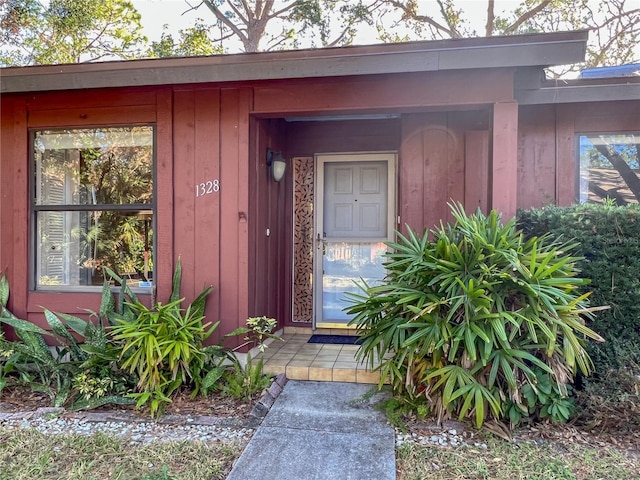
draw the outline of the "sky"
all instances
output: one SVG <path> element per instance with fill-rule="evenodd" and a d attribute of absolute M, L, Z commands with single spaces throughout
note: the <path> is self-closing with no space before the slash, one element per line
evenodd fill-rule
<path fill-rule="evenodd" d="M 168 30 L 177 40 L 179 30 L 193 26 L 199 17 L 205 23 L 213 22 L 214 16 L 204 5 L 196 10 L 190 9 L 190 5 L 199 5 L 201 0 L 175 0 L 133 0 L 134 5 L 141 15 L 145 35 L 151 40 L 159 40 L 163 30 L 163 25 L 168 25 Z M 455 6 L 461 8 L 465 13 L 464 17 L 471 22 L 471 27 L 481 32 L 486 21 L 486 12 L 487 0 L 455 0 Z M 362 45 L 380 43 L 376 29 L 362 24 L 358 28 L 358 34 L 353 43 Z M 505 11 L 511 11 L 521 4 L 523 0 L 495 0 L 495 13 L 499 14 Z M 227 41 L 225 45 L 227 53 L 235 53 L 240 51 L 240 42 L 231 43 Z M 605 0 L 587 0 L 593 11 L 597 12 L 600 2 Z M 435 0 L 415 0 L 423 7 L 429 3 L 435 4 Z M 640 0 L 636 0 L 640 6 Z M 304 47 L 308 45 L 300 45 Z"/>
<path fill-rule="evenodd" d="M 141 15 L 144 33 L 151 40 L 155 40 L 159 39 L 165 23 L 168 27 L 167 31 L 173 34 L 175 39 L 177 37 L 179 30 L 193 26 L 195 22 L 198 18 L 203 19 L 205 23 L 213 21 L 214 16 L 204 5 L 196 10 L 190 10 L 189 4 L 184 0 L 133 0 L 133 4 Z M 358 43 L 362 44 L 369 43 L 379 43 L 375 32 L 371 31 L 369 35 L 364 34 L 360 36 Z M 201 3 L 200 0 L 190 0 L 191 5 L 197 5 Z"/>
<path fill-rule="evenodd" d="M 177 36 L 179 30 L 193 25 L 198 18 L 204 19 L 205 23 L 213 19 L 213 15 L 204 5 L 196 10 L 189 11 L 190 7 L 185 0 L 133 0 L 133 4 L 141 15 L 145 34 L 150 40 L 158 40 L 163 30 L 163 25 L 167 24 L 169 32 Z M 457 0 L 456 5 L 464 9 L 466 14 L 477 10 L 477 15 L 472 16 L 478 19 L 478 28 L 482 28 L 485 19 L 484 13 L 486 6 L 486 0 Z M 379 43 L 375 29 L 367 30 L 364 26 L 360 26 L 356 44 Z M 496 0 L 496 12 L 517 6 L 521 2 L 517 0 Z M 201 0 L 189 0 L 192 5 L 199 5 Z M 422 3 L 428 0 L 417 0 Z"/>
<path fill-rule="evenodd" d="M 196 12 L 186 12 L 190 8 L 184 0 L 134 0 L 132 3 L 141 15 L 145 34 L 150 39 L 155 40 L 159 38 L 165 24 L 169 24 L 169 30 L 173 33 L 177 33 L 180 28 L 184 28 L 194 24 L 197 18 L 209 18 L 209 12 L 203 7 Z"/>

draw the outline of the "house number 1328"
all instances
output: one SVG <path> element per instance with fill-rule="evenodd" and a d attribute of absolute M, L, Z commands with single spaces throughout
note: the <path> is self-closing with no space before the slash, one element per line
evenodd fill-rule
<path fill-rule="evenodd" d="M 220 189 L 220 183 L 218 179 L 213 179 L 215 180 L 211 180 L 197 184 L 196 183 L 195 189 L 195 193 L 196 197 L 199 197 L 218 192 Z"/>

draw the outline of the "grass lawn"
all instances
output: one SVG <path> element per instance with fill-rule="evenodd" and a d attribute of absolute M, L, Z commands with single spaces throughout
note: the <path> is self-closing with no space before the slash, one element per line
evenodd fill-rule
<path fill-rule="evenodd" d="M 103 434 L 90 436 L 72 435 L 45 435 L 34 430 L 19 430 L 0 428 L 0 479 L 5 480 L 171 480 L 205 480 L 224 479 L 230 470 L 233 461 L 240 455 L 242 448 L 241 444 L 225 443 L 177 442 L 157 442 L 147 445 L 132 445 Z"/>
<path fill-rule="evenodd" d="M 452 449 L 406 444 L 401 445 L 397 451 L 398 480 L 449 480 L 453 479 L 532 480 L 558 480 L 562 479 L 589 480 L 603 479 L 612 480 L 627 480 L 640 479 L 640 456 L 624 452 L 611 447 L 595 447 L 571 443 L 564 444 L 548 442 L 538 444 L 528 443 L 512 443 L 496 438 L 487 438 L 485 442 L 487 449 L 468 446 Z"/>
<path fill-rule="evenodd" d="M 34 430 L 17 430 L 0 428 L 0 480 L 134 480 L 203 480 L 224 479 L 230 470 L 233 462 L 241 453 L 242 445 L 233 443 L 159 442 L 148 445 L 133 445 L 102 434 L 89 437 L 77 435 L 45 435 Z M 607 446 L 595 447 L 581 444 L 540 441 L 536 444 L 528 442 L 514 443 L 491 437 L 483 440 L 487 448 L 465 446 L 454 449 L 405 443 L 397 449 L 398 480 L 449 480 L 453 479 L 556 480 L 562 479 L 593 480 L 599 479 L 624 480 L 640 479 L 640 456 Z"/>

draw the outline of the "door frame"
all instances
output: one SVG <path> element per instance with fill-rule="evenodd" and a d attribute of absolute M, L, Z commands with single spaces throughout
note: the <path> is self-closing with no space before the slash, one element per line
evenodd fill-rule
<path fill-rule="evenodd" d="M 313 267 L 313 319 L 312 328 L 347 328 L 343 323 L 322 322 L 322 252 L 324 241 L 323 235 L 324 175 L 324 163 L 343 162 L 347 163 L 387 161 L 387 235 L 384 241 L 393 241 L 395 237 L 395 231 L 397 224 L 397 178 L 396 174 L 398 158 L 397 152 L 384 151 L 382 152 L 355 152 L 316 154 L 314 163 L 315 173 L 314 196 Z"/>

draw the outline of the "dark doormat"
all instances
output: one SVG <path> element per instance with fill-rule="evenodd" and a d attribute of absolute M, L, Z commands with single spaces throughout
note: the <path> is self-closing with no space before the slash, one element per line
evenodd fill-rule
<path fill-rule="evenodd" d="M 343 335 L 312 335 L 308 342 L 308 343 L 325 344 L 341 344 L 354 345 L 358 344 L 359 336 Z"/>

